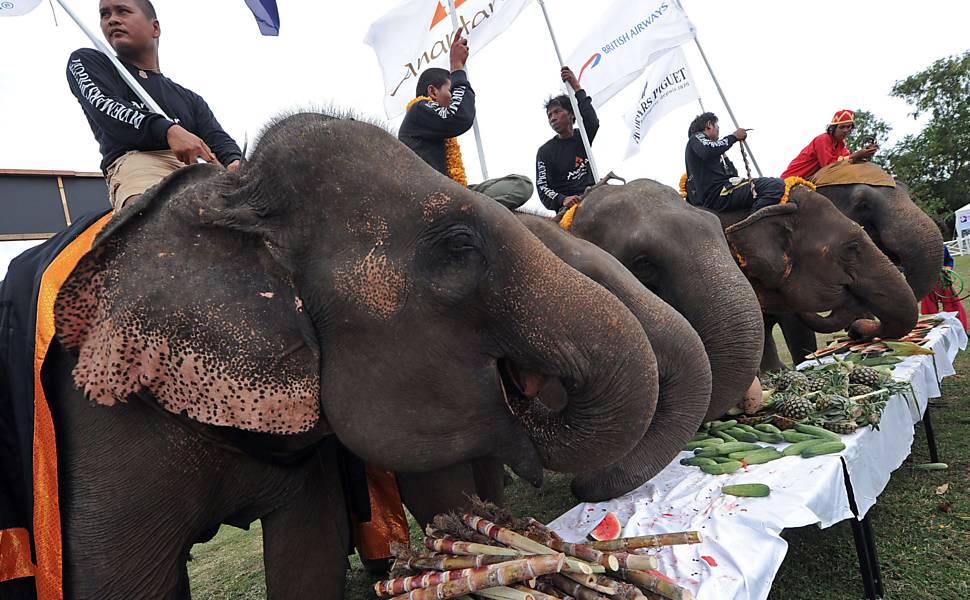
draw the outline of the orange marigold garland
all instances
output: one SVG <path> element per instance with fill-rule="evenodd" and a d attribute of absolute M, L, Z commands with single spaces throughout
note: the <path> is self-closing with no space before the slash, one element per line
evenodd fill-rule
<path fill-rule="evenodd" d="M 804 186 L 815 192 L 816 187 L 813 183 L 803 178 L 795 176 L 791 176 L 784 180 L 785 186 L 785 192 L 780 200 L 779 204 L 784 204 L 788 202 L 790 193 L 793 188 L 799 185 Z"/>
<path fill-rule="evenodd" d="M 679 183 L 679 194 L 682 198 L 687 199 L 686 183 L 689 175 L 685 172 L 681 177 Z"/>
<path fill-rule="evenodd" d="M 457 138 L 447 138 L 444 143 L 445 147 L 446 168 L 447 168 L 449 177 L 463 186 L 467 186 L 468 184 L 463 162 L 461 151 Z M 424 100 L 433 101 L 429 96 L 419 96 L 411 100 L 407 105 L 406 110 L 410 110 L 412 106 L 419 102 Z"/>
<path fill-rule="evenodd" d="M 560 227 L 564 230 L 568 231 L 571 227 L 574 217 L 576 210 L 579 208 L 580 204 L 578 202 L 565 211 L 559 223 Z"/>

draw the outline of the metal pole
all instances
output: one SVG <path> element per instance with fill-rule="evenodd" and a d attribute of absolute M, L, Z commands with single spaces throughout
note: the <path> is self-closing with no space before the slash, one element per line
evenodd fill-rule
<path fill-rule="evenodd" d="M 710 74 L 718 92 L 736 129 L 740 127 L 717 79 L 695 33 L 694 41 Z M 757 161 L 750 149 L 750 146 L 744 141 L 740 141 L 747 151 L 754 165 L 759 177 L 763 176 Z"/>
<path fill-rule="evenodd" d="M 598 172 L 591 148 L 591 143 L 590 143 L 574 92 L 569 85 L 565 85 L 569 96 L 583 144 L 586 150 L 592 176 L 594 181 L 599 181 Z M 545 4 L 543 0 L 537 0 L 542 10 L 553 45 L 561 67 L 566 66 L 563 60 L 551 23 Z"/>
<path fill-rule="evenodd" d="M 161 115 L 167 119 L 171 120 L 157 103 L 141 86 L 134 78 L 131 74 L 119 61 L 112 50 L 90 31 L 67 4 L 65 0 L 57 0 L 59 4 L 95 46 L 100 51 L 107 56 L 125 81 L 146 106 L 148 106 L 152 111 Z"/>
<path fill-rule="evenodd" d="M 473 122 L 473 130 L 477 148 L 483 181 L 488 179 L 488 173 L 484 154 L 484 150 L 477 118 L 477 115 Z M 458 31 L 458 20 L 454 0 L 448 0 L 449 9 L 452 25 L 454 31 Z M 464 69 L 468 75 L 467 64 Z"/>

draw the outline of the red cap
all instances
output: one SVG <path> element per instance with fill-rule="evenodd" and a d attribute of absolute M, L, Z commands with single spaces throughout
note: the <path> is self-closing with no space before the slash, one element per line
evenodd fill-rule
<path fill-rule="evenodd" d="M 831 125 L 836 125 L 854 122 L 854 113 L 852 110 L 844 109 L 835 113 L 830 124 Z"/>

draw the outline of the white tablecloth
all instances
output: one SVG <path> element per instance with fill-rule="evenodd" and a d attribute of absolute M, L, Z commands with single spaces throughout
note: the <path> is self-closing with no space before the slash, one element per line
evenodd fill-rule
<path fill-rule="evenodd" d="M 787 551 L 787 544 L 780 534 L 783 529 L 816 524 L 824 528 L 854 516 L 850 508 L 842 465 L 845 460 L 861 519 L 874 504 L 894 471 L 910 453 L 915 426 L 930 398 L 941 395 L 935 372 L 944 377 L 954 373 L 953 362 L 958 351 L 966 347 L 967 337 L 953 313 L 942 313 L 945 321 L 930 332 L 927 345 L 936 355 L 911 357 L 896 366 L 893 377 L 912 382 L 917 401 L 895 394 L 886 405 L 878 432 L 867 428 L 843 438 L 847 448 L 840 454 L 813 458 L 787 457 L 726 476 L 709 476 L 695 467 L 680 466 L 679 459 L 693 455 L 685 451 L 653 479 L 627 495 L 605 502 L 579 504 L 549 524 L 568 541 L 582 541 L 607 511 L 613 511 L 624 525 L 623 536 L 631 536 L 690 530 L 701 531 L 702 544 L 668 547 L 656 552 L 663 572 L 694 592 L 698 600 L 765 599 Z M 719 493 L 723 485 L 756 482 L 769 485 L 772 493 L 766 498 L 737 498 Z"/>

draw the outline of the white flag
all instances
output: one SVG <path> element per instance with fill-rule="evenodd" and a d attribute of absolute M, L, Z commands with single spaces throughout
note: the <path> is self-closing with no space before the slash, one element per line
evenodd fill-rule
<path fill-rule="evenodd" d="M 39 5 L 41 0 L 0 0 L 0 17 L 7 16 L 19 16 L 27 14 Z"/>
<path fill-rule="evenodd" d="M 625 159 L 639 152 L 646 133 L 653 124 L 673 109 L 698 99 L 699 97 L 696 84 L 690 72 L 683 50 L 679 47 L 667 51 L 653 62 L 647 76 L 642 94 L 632 111 L 624 117 L 631 130 Z"/>
<path fill-rule="evenodd" d="M 673 0 L 616 0 L 588 35 L 571 54 L 566 63 L 573 69 L 585 91 L 592 97 L 594 105 L 598 107 L 642 74 L 646 66 L 665 50 L 678 46 L 696 35 L 694 26 Z"/>
<path fill-rule="evenodd" d="M 447 0 L 406 0 L 372 24 L 364 41 L 374 49 L 383 73 L 385 88 L 384 107 L 389 119 L 404 112 L 407 103 L 414 98 L 415 87 L 419 74 L 429 67 L 449 68 L 449 50 L 458 28 L 466 39 L 472 56 L 505 30 L 532 0 L 455 0 L 458 27 L 453 29 Z"/>

